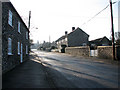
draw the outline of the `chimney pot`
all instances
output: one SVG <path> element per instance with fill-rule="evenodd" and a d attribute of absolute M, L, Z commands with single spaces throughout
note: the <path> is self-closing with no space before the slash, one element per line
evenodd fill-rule
<path fill-rule="evenodd" d="M 76 30 L 75 29 L 75 27 L 72 27 L 72 31 Z"/>
<path fill-rule="evenodd" d="M 69 34 L 67 33 L 69 32 L 65 31 L 65 35 Z"/>

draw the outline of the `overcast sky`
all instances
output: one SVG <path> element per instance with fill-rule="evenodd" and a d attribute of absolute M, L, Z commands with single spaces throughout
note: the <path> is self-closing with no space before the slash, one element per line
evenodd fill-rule
<path fill-rule="evenodd" d="M 51 42 L 56 40 L 60 37 L 65 34 L 65 31 L 68 31 L 68 33 L 72 31 L 72 27 L 79 27 L 88 34 L 90 35 L 89 40 L 91 40 L 103 37 L 103 36 L 107 36 L 109 38 L 111 34 L 111 24 L 110 11 L 110 7 L 109 7 L 102 12 L 97 16 L 95 18 L 88 22 L 87 21 L 100 11 L 106 7 L 109 3 L 109 0 L 9 0 L 11 1 L 18 12 L 23 19 L 26 24 L 28 25 L 28 19 L 30 9 L 31 11 L 31 30 L 30 28 L 31 34 L 31 39 L 35 40 L 33 41 L 35 42 L 39 41 L 42 43 L 45 39 L 45 41 L 49 41 L 49 37 L 50 35 Z M 118 31 L 118 2 L 114 4 L 113 3 L 113 7 L 114 25 L 114 30 L 117 31 Z M 114 2 L 120 0 L 111 0 Z M 39 29 L 36 29 L 37 28 Z"/>

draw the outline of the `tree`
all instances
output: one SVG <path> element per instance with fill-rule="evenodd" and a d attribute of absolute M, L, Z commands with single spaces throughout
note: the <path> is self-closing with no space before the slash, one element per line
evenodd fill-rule
<path fill-rule="evenodd" d="M 120 45 L 120 32 L 115 32 L 115 39 L 116 45 Z"/>
<path fill-rule="evenodd" d="M 35 45 L 33 43 L 33 39 L 30 39 L 30 45 Z"/>

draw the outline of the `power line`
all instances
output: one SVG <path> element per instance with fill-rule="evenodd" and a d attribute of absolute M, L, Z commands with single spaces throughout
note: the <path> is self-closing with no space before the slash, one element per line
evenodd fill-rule
<path fill-rule="evenodd" d="M 108 5 L 96 14 L 86 22 L 84 22 L 81 26 L 86 24 L 96 17 L 97 16 L 102 12 L 108 8 L 109 4 Z M 116 1 L 116 2 L 111 3 L 114 4 L 120 1 Z"/>

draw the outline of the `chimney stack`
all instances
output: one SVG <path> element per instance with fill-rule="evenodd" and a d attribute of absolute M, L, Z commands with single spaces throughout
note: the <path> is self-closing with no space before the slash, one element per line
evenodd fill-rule
<path fill-rule="evenodd" d="M 75 27 L 72 27 L 72 31 L 76 30 L 75 29 Z"/>
<path fill-rule="evenodd" d="M 69 32 L 65 31 L 65 35 L 69 34 L 67 33 Z"/>

